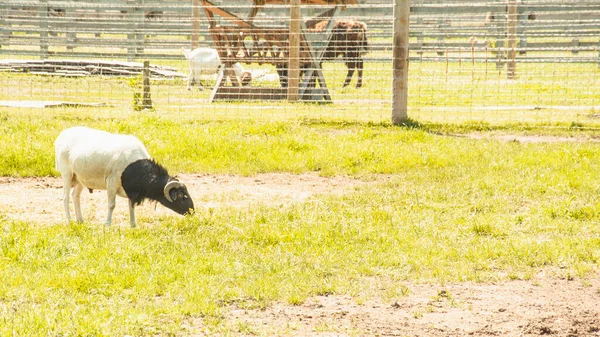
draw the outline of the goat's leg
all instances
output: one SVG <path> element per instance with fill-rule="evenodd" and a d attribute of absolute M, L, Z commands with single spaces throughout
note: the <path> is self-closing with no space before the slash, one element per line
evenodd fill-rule
<path fill-rule="evenodd" d="M 107 216 L 106 225 L 110 225 L 112 221 L 112 216 L 114 209 L 116 205 L 116 197 L 119 187 L 119 183 L 113 178 L 108 178 L 106 182 L 107 182 L 107 200 L 108 212 Z"/>
<path fill-rule="evenodd" d="M 355 62 L 347 62 L 346 65 L 348 69 L 347 75 L 344 83 L 343 86 L 344 87 L 348 86 L 353 76 L 355 69 L 356 65 Z"/>
<path fill-rule="evenodd" d="M 191 69 L 189 76 L 188 77 L 188 82 L 187 89 L 188 91 L 191 90 L 193 83 L 194 85 L 194 81 L 195 75 L 194 77 L 194 73 Z"/>
<path fill-rule="evenodd" d="M 131 199 L 128 199 L 129 210 L 130 216 L 130 224 L 132 228 L 135 228 L 136 226 L 135 213 L 135 205 Z"/>
<path fill-rule="evenodd" d="M 362 87 L 363 72 L 364 62 L 361 58 L 357 62 L 357 66 L 358 78 L 356 86 L 356 88 L 358 88 Z"/>
<path fill-rule="evenodd" d="M 107 191 L 108 211 L 106 223 L 106 225 L 111 225 L 113 212 L 116 205 L 116 194 L 111 192 L 112 191 Z"/>
<path fill-rule="evenodd" d="M 76 181 L 71 192 L 71 196 L 73 200 L 74 208 L 76 216 L 76 219 L 78 223 L 82 223 L 83 219 L 81 209 L 80 198 L 81 192 L 83 189 L 83 185 L 78 181 Z"/>
<path fill-rule="evenodd" d="M 69 194 L 71 189 L 72 173 L 61 172 L 63 179 L 63 184 L 64 188 L 63 193 L 63 199 L 65 212 L 67 220 L 67 222 L 70 222 L 71 220 L 70 212 L 69 207 Z"/>

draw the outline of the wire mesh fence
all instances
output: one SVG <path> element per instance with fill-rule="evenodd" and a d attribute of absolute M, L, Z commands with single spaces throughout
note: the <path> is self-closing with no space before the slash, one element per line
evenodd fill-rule
<path fill-rule="evenodd" d="M 390 120 L 392 90 L 393 0 L 353 1 L 301 0 L 298 42 L 290 33 L 290 1 L 126 0 L 5 0 L 0 5 L 0 89 L 0 109 L 36 109 L 44 107 L 82 113 L 125 115 L 138 110 L 150 109 L 173 116 L 197 118 L 328 118 L 379 122 Z M 471 2 L 452 0 L 412 0 L 410 18 L 409 117 L 417 120 L 441 122 L 483 121 L 493 123 L 522 122 L 583 122 L 593 124 L 600 115 L 600 5 L 595 1 L 576 1 L 494 0 Z"/>

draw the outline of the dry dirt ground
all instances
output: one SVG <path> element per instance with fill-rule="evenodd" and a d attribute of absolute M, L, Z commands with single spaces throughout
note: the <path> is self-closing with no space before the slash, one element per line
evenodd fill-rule
<path fill-rule="evenodd" d="M 366 182 L 344 177 L 325 178 L 314 174 L 293 175 L 289 174 L 263 174 L 252 177 L 247 177 L 224 175 L 178 175 L 179 180 L 185 183 L 195 203 L 197 211 L 202 212 L 209 209 L 228 206 L 239 207 L 246 207 L 259 203 L 271 205 L 288 203 L 305 200 L 314 194 L 333 193 L 341 193 Z M 0 198 L 0 213 L 12 219 L 28 221 L 38 224 L 55 224 L 66 220 L 64 213 L 62 182 L 60 178 L 47 177 L 39 178 L 20 178 L 0 177 L 0 196 L 12 196 L 8 198 Z M 106 215 L 106 192 L 97 190 L 90 194 L 84 189 L 81 199 L 83 217 L 86 221 L 104 223 Z M 135 210 L 139 225 L 143 225 L 144 218 L 154 218 L 158 215 L 178 216 L 169 210 L 154 203 L 146 203 Z M 129 217 L 126 199 L 117 197 L 117 203 L 113 217 L 113 225 L 128 225 Z M 74 219 L 73 207 L 71 202 L 71 215 Z"/>
<path fill-rule="evenodd" d="M 369 301 L 358 304 L 354 298 L 339 296 L 328 296 L 312 298 L 297 307 L 279 303 L 262 310 L 252 310 L 232 309 L 228 317 L 234 322 L 259 335 L 288 336 L 501 336 L 600 336 L 600 282 L 597 275 L 592 280 L 576 281 L 553 279 L 540 273 L 535 281 L 513 281 L 496 284 L 473 284 L 467 283 L 439 285 L 423 284 L 407 285 L 410 294 L 392 303 Z"/>
<path fill-rule="evenodd" d="M 363 301 L 345 296 L 324 296 L 312 298 L 297 306 L 277 302 L 264 310 L 247 310 L 231 307 L 226 309 L 227 320 L 232 327 L 239 327 L 239 335 L 298 336 L 565 336 L 600 336 L 600 273 L 585 280 L 566 280 L 557 278 L 547 271 L 540 273 L 533 281 L 509 281 L 492 284 L 478 284 L 464 283 L 440 285 L 407 283 L 408 295 L 390 303 L 378 300 Z M 186 182 L 199 210 L 226 206 L 249 207 L 256 203 L 283 204 L 306 200 L 316 194 L 335 193 L 342 194 L 366 182 L 344 177 L 325 178 L 312 174 L 297 175 L 283 174 L 265 174 L 251 177 L 200 175 L 181 175 L 180 179 Z M 64 221 L 61 182 L 58 178 L 0 178 L 0 215 L 38 225 L 58 224 Z M 82 208 L 87 221 L 104 223 L 106 211 L 105 191 L 82 194 Z M 139 225 L 144 226 L 144 220 L 158 215 L 175 216 L 161 206 L 147 204 L 137 211 Z M 118 198 L 114 218 L 115 226 L 128 226 L 128 213 L 125 199 Z M 194 336 L 204 336 L 203 331 Z"/>

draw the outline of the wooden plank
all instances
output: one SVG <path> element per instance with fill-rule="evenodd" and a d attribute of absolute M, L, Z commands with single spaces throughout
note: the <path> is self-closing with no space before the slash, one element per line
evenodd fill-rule
<path fill-rule="evenodd" d="M 339 4 L 350 5 L 354 5 L 358 4 L 358 0 L 302 0 L 301 3 L 303 5 L 335 5 Z M 291 0 L 260 0 L 266 4 L 289 4 Z"/>
<path fill-rule="evenodd" d="M 484 6 L 474 6 L 465 2 L 463 2 L 456 4 L 451 3 L 437 4 L 424 4 L 420 6 L 411 7 L 410 13 L 416 15 L 450 14 L 484 14 L 490 12 L 506 12 L 506 6 L 502 1 L 497 4 L 487 4 Z M 554 12 L 560 13 L 569 12 L 596 12 L 600 11 L 600 6 L 596 3 L 590 3 L 588 6 L 581 3 L 577 4 L 552 5 L 544 4 L 537 4 L 527 3 L 528 10 L 535 13 Z"/>
<path fill-rule="evenodd" d="M 36 101 L 28 100 L 20 101 L 13 100 L 9 101 L 0 101 L 0 106 L 7 107 L 32 108 L 41 108 L 64 107 L 103 107 L 108 106 L 104 103 L 93 103 L 75 102 L 53 101 Z"/>
<path fill-rule="evenodd" d="M 87 61 L 65 60 L 0 60 L 0 67 L 12 69 L 13 71 L 22 72 L 52 74 L 76 74 L 99 75 L 136 76 L 140 74 L 144 66 L 139 63 L 135 63 L 111 61 L 99 61 L 93 60 Z M 174 68 L 161 66 L 150 66 L 149 70 L 151 74 L 167 77 L 187 77 L 185 74 L 177 73 Z"/>
<path fill-rule="evenodd" d="M 393 11 L 394 15 L 393 60 L 392 59 L 393 69 L 392 100 L 392 124 L 398 124 L 405 123 L 408 119 L 408 113 L 407 108 L 408 104 L 408 84 L 409 34 L 410 22 L 409 18 L 410 12 L 410 0 L 394 0 L 394 7 Z"/>
<path fill-rule="evenodd" d="M 305 21 L 305 25 L 307 29 L 312 29 L 318 23 L 326 19 L 328 19 L 334 16 L 335 16 L 334 10 L 335 11 L 337 11 L 338 7 L 337 6 L 327 11 L 326 11 L 315 17 L 307 20 Z"/>
<path fill-rule="evenodd" d="M 273 88 L 251 87 L 221 87 L 212 97 L 211 101 L 227 101 L 250 100 L 283 100 L 287 98 L 287 88 Z"/>
<path fill-rule="evenodd" d="M 251 23 L 224 9 L 215 5 L 211 2 L 207 0 L 202 0 L 205 11 L 211 12 L 212 14 L 216 14 L 232 22 L 241 27 L 250 28 L 255 26 Z"/>
<path fill-rule="evenodd" d="M 287 90 L 288 100 L 295 101 L 299 99 L 299 87 L 298 89 L 300 70 L 300 45 L 301 23 L 300 0 L 291 0 L 289 31 L 289 45 L 288 78 L 288 85 Z"/>
<path fill-rule="evenodd" d="M 320 32 L 321 37 L 325 37 L 318 46 L 314 46 L 314 41 L 306 36 L 309 31 L 305 22 L 301 22 L 303 33 L 305 37 L 305 44 L 310 56 L 309 68 L 305 73 L 300 88 L 300 96 L 303 100 L 331 102 L 331 98 L 322 72 L 321 61 L 323 55 L 331 39 L 332 31 L 335 21 L 335 17 L 339 10 L 339 6 L 338 6 L 320 15 L 321 21 L 326 19 L 328 14 L 328 24 L 323 32 Z M 317 82 L 321 88 L 316 88 Z"/>

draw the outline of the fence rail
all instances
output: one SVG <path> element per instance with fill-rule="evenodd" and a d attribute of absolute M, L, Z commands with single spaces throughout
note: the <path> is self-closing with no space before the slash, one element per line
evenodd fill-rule
<path fill-rule="evenodd" d="M 189 47 L 192 30 L 192 2 L 148 0 L 56 1 L 51 0 L 27 1 L 4 0 L 0 5 L 0 54 L 37 56 L 42 59 L 50 57 L 104 57 L 135 59 L 172 59 L 181 58 L 180 48 Z M 474 48 L 479 52 L 495 50 L 506 57 L 507 7 L 505 1 L 490 1 L 479 3 L 431 1 L 414 1 L 411 11 L 411 60 L 429 60 L 428 53 L 434 53 L 441 57 L 447 51 L 468 50 Z M 573 2 L 566 4 L 549 4 L 536 1 L 520 1 L 517 6 L 518 16 L 517 25 L 519 61 L 528 62 L 550 58 L 541 54 L 548 52 L 571 52 L 571 62 L 600 62 L 600 55 L 581 57 L 578 52 L 600 50 L 600 3 Z M 372 51 L 382 51 L 390 48 L 391 30 L 390 3 L 365 2 L 357 6 L 349 6 L 342 15 L 359 17 L 368 24 Z M 257 16 L 256 23 L 266 25 L 286 25 L 287 7 L 272 6 L 264 10 L 274 16 Z M 250 5 L 240 5 L 235 2 L 221 1 L 226 7 L 245 16 L 250 10 Z M 202 13 L 200 44 L 208 45 L 212 43 L 206 31 L 207 20 Z M 534 56 L 524 57 L 531 52 L 535 52 Z M 94 46 L 95 51 L 84 50 Z M 485 57 L 477 57 L 478 62 Z"/>
<path fill-rule="evenodd" d="M 337 19 L 352 18 L 366 23 L 369 48 L 358 47 L 361 53 L 323 56 L 325 48 L 309 53 L 322 56 L 322 64 L 312 57 L 310 66 L 300 65 L 301 71 L 317 73 L 319 87 L 308 100 L 315 101 L 321 91 L 323 100 L 334 104 L 308 105 L 273 102 L 286 94 L 288 55 L 286 37 L 290 11 L 290 5 L 265 5 L 252 21 L 264 34 L 256 40 L 248 39 L 249 34 L 218 14 L 213 23 L 223 26 L 212 36 L 208 33 L 209 21 L 202 7 L 194 7 L 195 0 L 2 0 L 0 6 L 0 113 L 4 101 L 11 106 L 22 106 L 26 100 L 69 102 L 68 106 L 102 106 L 102 111 L 121 114 L 123 107 L 131 106 L 135 109 L 148 105 L 139 100 L 142 61 L 151 61 L 150 88 L 153 106 L 159 111 L 187 116 L 277 116 L 317 118 L 322 116 L 373 121 L 389 120 L 393 85 L 392 18 L 394 0 L 363 0 L 336 13 Z M 445 122 L 481 120 L 498 122 L 545 121 L 584 121 L 600 125 L 600 5 L 596 0 L 411 0 L 410 16 L 408 105 L 410 118 Z M 196 44 L 214 47 L 213 38 L 234 50 L 268 50 L 264 53 L 220 56 L 227 69 L 215 67 L 213 73 L 201 75 L 202 87 L 185 80 L 191 67 L 182 50 Z M 310 33 L 306 21 L 331 8 L 326 6 L 301 6 L 305 33 L 301 49 L 306 57 L 308 48 L 324 46 L 332 41 L 332 34 Z M 244 20 L 251 14 L 252 1 L 210 0 Z M 245 95 L 254 101 L 237 104 L 210 101 L 222 82 L 231 95 Z M 243 88 L 243 78 L 230 67 L 236 59 L 253 78 L 248 88 Z M 315 85 L 308 75 L 302 82 L 305 89 Z M 61 61 L 76 61 L 65 66 Z"/>

